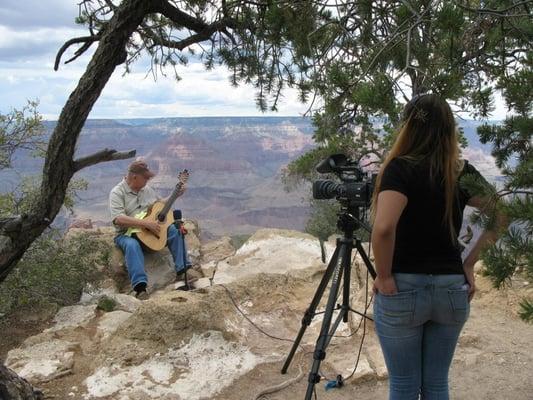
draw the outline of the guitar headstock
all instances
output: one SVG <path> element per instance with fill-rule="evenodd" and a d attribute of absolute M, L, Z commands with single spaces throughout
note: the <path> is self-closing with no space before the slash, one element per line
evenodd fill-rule
<path fill-rule="evenodd" d="M 188 180 L 189 176 L 189 172 L 187 169 L 183 169 L 178 175 L 178 182 L 177 186 L 181 186 L 185 184 Z"/>

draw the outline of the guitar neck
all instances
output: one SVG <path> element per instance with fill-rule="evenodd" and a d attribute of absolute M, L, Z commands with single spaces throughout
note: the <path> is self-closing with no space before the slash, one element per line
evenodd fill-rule
<path fill-rule="evenodd" d="M 180 190 L 183 184 L 181 182 L 176 185 L 176 186 L 170 196 L 165 203 L 164 207 L 163 208 L 158 215 L 158 218 L 160 221 L 163 220 L 170 210 L 173 204 L 177 198 Z"/>

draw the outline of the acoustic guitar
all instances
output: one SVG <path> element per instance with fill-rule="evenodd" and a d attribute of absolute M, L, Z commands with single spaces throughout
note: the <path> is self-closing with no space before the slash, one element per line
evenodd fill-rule
<path fill-rule="evenodd" d="M 130 236 L 136 233 L 136 237 L 148 248 L 154 251 L 159 251 L 165 247 L 167 240 L 167 229 L 174 221 L 173 212 L 171 208 L 178 196 L 180 190 L 187 181 L 189 177 L 189 173 L 186 169 L 179 173 L 178 182 L 170 196 L 166 201 L 157 201 L 150 206 L 147 210 L 135 215 L 135 218 L 149 220 L 156 222 L 160 225 L 160 230 L 159 235 L 156 235 L 148 229 L 142 228 L 136 228 L 132 227 L 127 230 L 126 235 Z"/>

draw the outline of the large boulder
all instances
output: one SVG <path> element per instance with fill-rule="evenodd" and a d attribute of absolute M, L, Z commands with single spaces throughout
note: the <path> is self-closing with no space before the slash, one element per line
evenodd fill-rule
<path fill-rule="evenodd" d="M 119 310 L 106 313 L 100 318 L 97 327 L 97 336 L 104 340 L 111 336 L 120 326 L 124 322 L 131 317 L 132 313 Z"/>
<path fill-rule="evenodd" d="M 151 292 L 165 287 L 174 282 L 176 277 L 172 256 L 167 247 L 158 252 L 145 252 L 145 269 L 148 279 L 148 291 Z M 112 251 L 110 266 L 114 279 L 116 280 L 120 290 L 126 292 L 131 290 L 130 283 L 124 258 L 122 251 L 115 247 Z"/>
<path fill-rule="evenodd" d="M 161 251 L 155 252 L 149 251 L 145 251 L 145 270 L 148 277 L 148 291 L 151 292 L 167 287 L 175 281 L 176 276 L 173 259 L 171 254 L 166 246 Z M 116 281 L 120 291 L 127 292 L 131 289 L 123 254 L 121 250 L 114 246 L 110 257 L 109 270 L 112 277 Z M 200 255 L 200 243 L 196 234 L 198 230 L 197 224 L 193 221 L 185 221 L 185 226 L 188 232 L 185 239 L 190 261 L 193 263 L 198 262 Z M 112 242 L 113 237 L 109 238 Z"/>
<path fill-rule="evenodd" d="M 310 268 L 320 269 L 324 268 L 321 258 L 320 242 L 311 235 L 294 231 L 275 229 L 261 229 L 254 234 L 237 250 L 235 254 L 219 262 L 213 279 L 213 283 L 227 283 L 242 279 L 248 276 L 264 273 L 271 274 L 289 274 L 298 275 L 298 271 Z M 330 245 L 326 244 L 328 248 L 332 254 Z"/>

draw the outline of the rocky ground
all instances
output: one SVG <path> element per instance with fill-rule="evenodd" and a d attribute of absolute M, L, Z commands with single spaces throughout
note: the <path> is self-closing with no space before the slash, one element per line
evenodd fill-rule
<path fill-rule="evenodd" d="M 262 230 L 254 235 L 236 252 L 227 238 L 201 246 L 191 238 L 190 247 L 204 277 L 197 282 L 197 289 L 189 292 L 175 290 L 165 255 L 149 261 L 153 285 L 150 299 L 141 303 L 113 281 L 108 281 L 102 290 L 85 294 L 79 305 L 61 309 L 44 331 L 29 337 L 23 342 L 1 340 L 0 351 L 12 347 L 7 355 L 6 364 L 42 389 L 50 399 L 190 399 L 304 399 L 314 346 L 320 328 L 321 316 L 317 315 L 308 329 L 286 375 L 281 375 L 280 371 L 324 270 L 317 241 L 309 236 L 294 231 Z M 518 302 L 523 295 L 533 295 L 533 284 L 517 278 L 510 287 L 500 291 L 493 289 L 486 278 L 478 276 L 479 291 L 472 304 L 471 316 L 462 334 L 451 371 L 451 391 L 453 399 L 532 399 L 533 327 L 517 318 Z M 320 372 L 326 379 L 316 385 L 318 399 L 387 399 L 386 371 L 371 322 L 362 325 L 360 316 L 352 314 L 347 324 L 341 323 L 329 347 Z M 351 302 L 353 308 L 362 312 L 365 306 L 365 272 L 356 258 L 352 271 Z M 346 378 L 352 375 L 363 336 L 364 341 L 356 370 L 342 388 L 325 389 L 325 382 L 340 374 Z M 114 311 L 104 312 L 95 306 L 103 293 L 115 299 L 117 306 Z M 331 255 L 334 244 L 329 243 L 326 251 Z"/>

